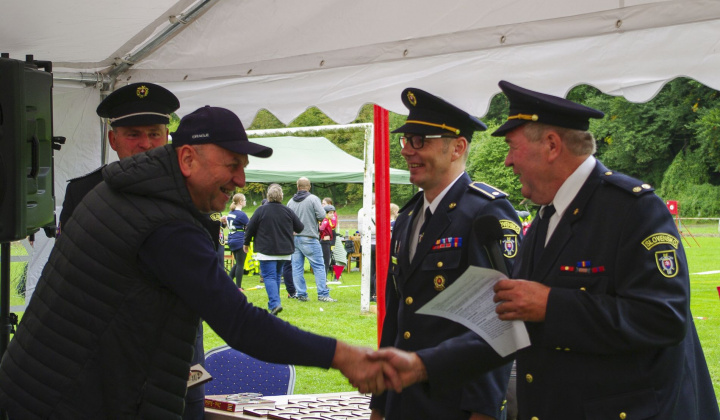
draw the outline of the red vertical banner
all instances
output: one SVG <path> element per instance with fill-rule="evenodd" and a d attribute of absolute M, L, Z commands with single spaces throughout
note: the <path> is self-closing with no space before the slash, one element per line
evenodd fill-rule
<path fill-rule="evenodd" d="M 389 111 L 375 104 L 374 109 L 374 153 L 375 171 L 376 245 L 376 279 L 378 342 L 380 342 L 385 311 L 385 291 L 390 254 L 390 183 L 389 170 L 390 166 L 389 123 Z"/>

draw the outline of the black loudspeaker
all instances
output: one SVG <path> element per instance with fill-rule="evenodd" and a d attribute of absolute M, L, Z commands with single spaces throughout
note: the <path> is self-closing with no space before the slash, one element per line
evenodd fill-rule
<path fill-rule="evenodd" d="M 53 148 L 58 139 L 52 139 L 52 76 L 50 63 L 33 61 L 31 55 L 24 61 L 9 59 L 4 53 L 0 61 L 0 242 L 16 241 L 24 238 L 43 228 L 50 234 L 55 231 L 55 206 L 53 176 Z M 43 71 L 38 68 L 38 64 L 44 67 Z"/>

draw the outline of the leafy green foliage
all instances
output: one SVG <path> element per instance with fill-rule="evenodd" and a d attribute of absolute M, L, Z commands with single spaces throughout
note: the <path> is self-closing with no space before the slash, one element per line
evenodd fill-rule
<path fill-rule="evenodd" d="M 490 126 L 488 130 L 483 132 L 476 132 L 470 145 L 470 153 L 468 159 L 466 170 L 473 180 L 487 183 L 509 194 L 509 199 L 514 205 L 518 205 L 523 199 L 520 191 L 521 186 L 511 168 L 504 166 L 504 161 L 508 151 L 508 147 L 503 138 L 499 137 L 492 137 L 491 134 L 498 126 Z"/>
<path fill-rule="evenodd" d="M 593 87 L 585 85 L 578 86 L 570 91 L 567 98 L 606 112 L 606 118 L 591 121 L 590 131 L 597 137 L 598 150 L 596 156 L 608 167 L 659 187 L 658 194 L 662 197 L 681 201 L 681 214 L 712 216 L 720 214 L 715 204 L 720 180 L 720 97 L 716 91 L 692 80 L 680 78 L 669 82 L 652 101 L 645 103 L 631 103 L 623 98 L 604 94 Z M 504 168 L 504 161 L 507 149 L 501 138 L 491 138 L 490 133 L 507 119 L 508 100 L 502 93 L 491 99 L 488 112 L 483 119 L 490 127 L 486 132 L 476 134 L 471 147 L 466 169 L 472 178 L 492 185 L 508 193 L 513 204 L 517 205 L 522 199 L 519 182 L 510 168 Z M 319 196 L 331 196 L 339 206 L 355 206 L 362 201 L 362 184 L 343 184 L 339 185 L 314 185 L 314 193 Z M 321 133 L 343 150 L 359 159 L 363 158 L 364 133 L 356 130 L 344 130 L 330 134 Z M 333 125 L 333 121 L 314 106 L 294 120 L 290 126 Z M 269 112 L 261 109 L 250 127 L 254 129 L 283 127 L 282 123 Z M 407 169 L 398 144 L 400 134 L 390 134 L 390 167 Z M 410 199 L 416 190 L 413 186 L 394 185 L 391 189 L 391 201 L 402 205 Z M 373 105 L 364 105 L 354 123 L 373 122 Z M 406 116 L 390 112 L 390 129 L 397 128 L 404 123 Z M 294 185 L 289 185 L 285 195 L 294 193 Z M 259 190 L 249 186 L 248 190 L 255 195 Z M 697 196 L 699 191 L 703 191 L 702 197 Z"/>

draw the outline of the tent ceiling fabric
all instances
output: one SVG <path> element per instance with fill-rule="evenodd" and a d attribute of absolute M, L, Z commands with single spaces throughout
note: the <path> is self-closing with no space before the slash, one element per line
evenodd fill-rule
<path fill-rule="evenodd" d="M 251 141 L 273 148 L 272 158 L 266 159 L 251 157 L 245 172 L 247 182 L 278 183 L 295 183 L 300 177 L 305 176 L 314 184 L 341 183 L 363 183 L 365 165 L 363 160 L 356 158 L 337 147 L 325 137 L 304 137 L 288 136 L 286 137 L 276 137 L 254 138 Z M 394 184 L 409 184 L 409 171 L 390 168 L 390 182 Z"/>
<path fill-rule="evenodd" d="M 501 79 L 562 96 L 574 86 L 585 82 L 613 95 L 622 95 L 635 102 L 651 99 L 667 81 L 679 76 L 691 77 L 713 88 L 720 88 L 720 44 L 720 2 L 713 0 L 562 0 L 498 2 L 494 0 L 407 0 L 387 1 L 316 0 L 310 1 L 246 0 L 216 2 L 181 32 L 119 77 L 120 83 L 141 80 L 161 83 L 177 93 L 181 100 L 181 116 L 205 104 L 229 107 L 248 123 L 261 107 L 269 110 L 286 123 L 314 104 L 340 124 L 352 121 L 363 104 L 376 103 L 395 112 L 405 113 L 398 94 L 408 85 L 426 89 L 482 117 L 492 96 L 499 92 L 497 82 Z M 167 18 L 189 8 L 196 2 L 161 0 L 152 1 L 127 0 L 121 8 L 107 0 L 30 0 L 5 4 L 0 19 L 0 52 L 9 52 L 14 59 L 33 53 L 36 59 L 54 61 L 56 71 L 77 72 L 106 68 L 119 58 L 136 51 L 153 35 L 171 24 Z"/>

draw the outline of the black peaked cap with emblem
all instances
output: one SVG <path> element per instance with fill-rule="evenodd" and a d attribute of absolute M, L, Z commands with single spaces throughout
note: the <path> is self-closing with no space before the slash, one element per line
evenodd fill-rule
<path fill-rule="evenodd" d="M 392 131 L 394 133 L 406 133 L 432 135 L 447 134 L 465 137 L 468 141 L 472 141 L 472 136 L 475 131 L 483 131 L 488 128 L 482 121 L 457 107 L 436 96 L 417 88 L 406 88 L 402 93 L 401 99 L 403 103 L 409 110 L 409 115 L 404 125 Z"/>
<path fill-rule="evenodd" d="M 599 119 L 604 117 L 604 113 L 600 111 L 563 98 L 526 89 L 506 81 L 500 81 L 499 86 L 510 102 L 508 120 L 491 135 L 496 136 L 502 136 L 522 125 L 529 122 L 536 122 L 561 127 L 586 131 L 589 127 L 589 119 L 594 118 Z"/>
<path fill-rule="evenodd" d="M 110 125 L 114 127 L 127 126 L 142 126 L 160 124 L 169 124 L 171 114 L 179 108 L 179 100 L 173 93 L 161 86 L 150 83 L 134 83 L 122 87 L 112 92 L 100 103 L 96 111 L 98 116 L 109 119 Z"/>

